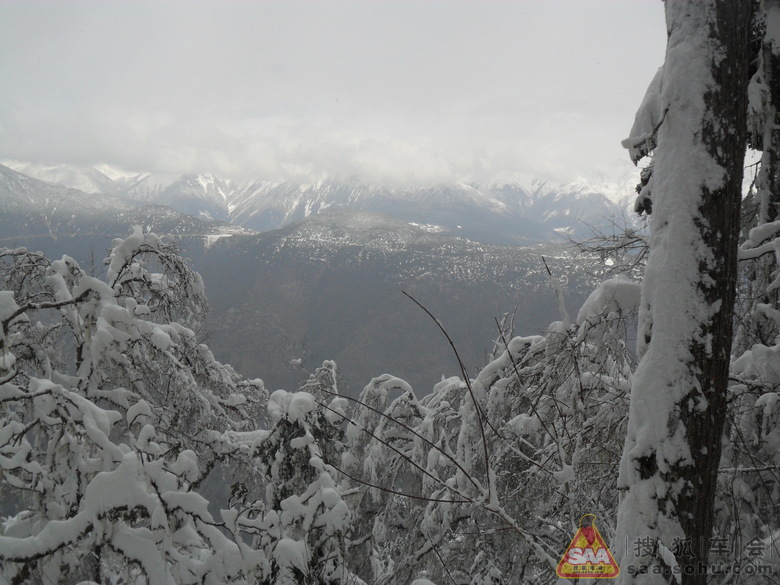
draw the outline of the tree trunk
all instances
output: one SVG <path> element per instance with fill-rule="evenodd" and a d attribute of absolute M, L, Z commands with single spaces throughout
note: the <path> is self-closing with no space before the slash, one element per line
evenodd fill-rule
<path fill-rule="evenodd" d="M 725 416 L 735 290 L 741 190 L 746 134 L 746 97 L 748 70 L 748 35 L 752 4 L 747 0 L 667 0 L 668 46 L 660 85 L 652 86 L 658 100 L 645 100 L 662 108 L 654 118 L 662 120 L 656 142 L 650 253 L 643 287 L 640 314 L 640 363 L 633 383 L 627 436 L 618 484 L 624 492 L 619 510 L 617 548 L 623 583 L 667 583 L 678 570 L 682 584 L 704 584 L 710 538 L 722 433 Z"/>
<path fill-rule="evenodd" d="M 766 97 L 763 139 L 761 147 L 763 154 L 761 168 L 761 172 L 767 174 L 762 179 L 762 187 L 768 190 L 766 217 L 761 218 L 762 223 L 776 221 L 780 213 L 780 166 L 778 162 L 780 142 L 780 78 L 780 47 L 776 47 L 777 40 L 769 30 L 762 41 L 760 63 L 762 75 L 769 91 Z M 765 0 L 765 15 L 775 17 L 780 8 L 778 0 Z M 771 27 L 771 23 L 767 22 L 767 27 Z"/>

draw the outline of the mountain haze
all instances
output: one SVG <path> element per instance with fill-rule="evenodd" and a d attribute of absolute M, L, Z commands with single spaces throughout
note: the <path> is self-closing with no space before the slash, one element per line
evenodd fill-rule
<path fill-rule="evenodd" d="M 633 192 L 633 178 L 617 186 L 602 180 L 580 181 L 561 185 L 543 181 L 535 181 L 487 185 L 458 183 L 400 188 L 347 181 L 326 180 L 307 184 L 258 180 L 240 184 L 210 174 L 167 177 L 145 173 L 129 174 L 109 167 L 81 168 L 64 165 L 54 166 L 9 163 L 13 168 L 33 176 L 90 192 L 110 194 L 130 203 L 152 203 L 164 205 L 208 221 L 220 220 L 255 231 L 273 230 L 328 209 L 345 209 L 376 212 L 414 223 L 444 234 L 463 236 L 476 241 L 506 245 L 564 241 L 567 237 L 582 238 L 589 236 L 592 228 L 607 224 L 613 216 L 622 217 Z"/>
<path fill-rule="evenodd" d="M 514 314 L 517 333 L 536 334 L 560 316 L 542 259 L 543 255 L 556 275 L 566 275 L 570 307 L 579 307 L 595 281 L 595 264 L 588 265 L 552 246 L 514 247 L 486 245 L 463 238 L 430 233 L 397 219 L 370 212 L 329 210 L 281 229 L 253 236 L 220 239 L 198 265 L 206 284 L 230 281 L 232 285 L 207 288 L 214 310 L 210 324 L 211 336 L 218 358 L 228 358 L 241 372 L 262 377 L 273 386 L 287 387 L 303 375 L 296 363 L 312 370 L 325 359 L 336 359 L 352 391 L 358 391 L 373 377 L 388 372 L 408 380 L 419 391 L 426 394 L 441 377 L 459 375 L 458 365 L 446 340 L 429 317 L 402 293 L 407 291 L 436 315 L 451 335 L 468 367 L 482 363 L 498 334 L 495 319 L 507 312 Z"/>
<path fill-rule="evenodd" d="M 576 232 L 578 218 L 617 207 L 602 195 L 589 193 L 587 186 L 567 194 L 545 183 L 535 183 L 531 192 L 513 184 L 484 190 L 462 185 L 399 191 L 385 188 L 334 183 L 303 186 L 277 183 L 253 183 L 240 187 L 212 176 L 185 176 L 168 183 L 151 175 L 130 177 L 93 168 L 91 188 L 104 188 L 109 193 L 89 192 L 27 176 L 0 165 L 0 245 L 42 249 L 51 259 L 67 254 L 100 270 L 100 260 L 114 237 L 125 237 L 135 224 L 175 240 L 203 278 L 212 311 L 203 333 L 214 354 L 246 375 L 262 377 L 270 387 L 293 388 L 325 359 L 334 359 L 341 366 L 347 386 L 356 393 L 373 377 L 386 372 L 405 378 L 424 394 L 443 376 L 460 375 L 449 344 L 430 318 L 402 292 L 406 291 L 432 311 L 451 334 L 468 368 L 482 364 L 498 334 L 495 319 L 506 313 L 513 314 L 516 333 L 537 334 L 560 315 L 542 257 L 556 276 L 566 277 L 569 309 L 573 314 L 598 279 L 599 263 L 575 257 L 562 247 L 559 232 Z M 78 183 L 87 175 L 60 169 L 50 176 Z M 495 242 L 528 241 L 530 245 L 499 245 Z M 183 213 L 186 207 L 199 215 Z"/>
<path fill-rule="evenodd" d="M 173 235 L 228 233 L 239 233 L 243 231 L 224 223 L 205 222 L 193 216 L 159 204 L 135 205 L 114 195 L 99 193 L 89 193 L 57 184 L 32 178 L 0 165 L 0 240 L 5 242 L 22 237 L 27 238 L 106 234 L 112 237 L 124 234 L 129 226 L 137 224 L 148 230 Z"/>

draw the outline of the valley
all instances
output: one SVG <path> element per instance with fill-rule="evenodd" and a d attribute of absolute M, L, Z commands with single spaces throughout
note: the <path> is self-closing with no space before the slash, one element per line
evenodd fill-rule
<path fill-rule="evenodd" d="M 483 366 L 499 334 L 495 321 L 508 313 L 516 334 L 536 334 L 561 317 L 542 257 L 556 277 L 564 278 L 568 310 L 573 314 L 604 273 L 598 260 L 575 255 L 552 226 L 568 217 L 572 233 L 586 233 L 597 208 L 615 215 L 621 210 L 602 196 L 560 195 L 518 197 L 519 186 L 492 189 L 490 197 L 474 189 L 442 187 L 402 194 L 375 188 L 348 189 L 331 185 L 322 189 L 281 187 L 286 197 L 265 190 L 259 199 L 248 198 L 246 187 L 229 201 L 227 183 L 213 179 L 183 177 L 139 201 L 138 181 L 104 179 L 96 184 L 71 171 L 65 183 L 103 189 L 109 193 L 88 193 L 70 186 L 36 179 L 0 165 L 0 245 L 43 250 L 51 259 L 67 254 L 97 273 L 113 237 L 126 235 L 135 224 L 175 240 L 203 278 L 211 312 L 201 334 L 218 359 L 234 366 L 243 375 L 262 378 L 269 388 L 295 388 L 325 359 L 334 359 L 341 367 L 344 389 L 354 396 L 374 377 L 388 372 L 406 380 L 422 395 L 443 377 L 460 374 L 450 345 L 429 317 L 402 293 L 407 291 L 445 325 L 469 369 Z M 545 215 L 531 210 L 533 203 L 550 207 Z M 232 217 L 216 210 L 233 209 L 232 223 L 212 216 Z"/>

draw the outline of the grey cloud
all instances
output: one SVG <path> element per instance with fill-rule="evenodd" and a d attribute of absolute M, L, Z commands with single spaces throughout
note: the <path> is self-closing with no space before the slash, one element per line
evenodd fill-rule
<path fill-rule="evenodd" d="M 438 180 L 474 177 L 482 180 L 515 172 L 572 175 L 581 167 L 610 167 L 622 154 L 619 143 L 649 80 L 663 58 L 663 6 L 643 0 L 481 1 L 275 1 L 71 2 L 7 1 L 0 5 L 0 157 L 35 161 L 114 164 L 134 170 L 169 172 L 215 171 L 240 176 L 311 174 L 363 175 L 383 180 Z"/>

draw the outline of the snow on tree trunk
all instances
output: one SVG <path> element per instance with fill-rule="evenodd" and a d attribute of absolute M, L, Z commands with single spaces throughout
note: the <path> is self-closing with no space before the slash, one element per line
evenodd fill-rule
<path fill-rule="evenodd" d="M 762 151 L 761 165 L 756 181 L 758 212 L 758 223 L 763 224 L 776 221 L 780 212 L 780 167 L 778 163 L 780 139 L 780 3 L 776 0 L 767 0 L 763 3 L 764 11 L 763 16 L 765 30 L 758 56 L 758 69 L 751 80 L 748 92 L 749 99 L 748 110 L 748 124 L 752 146 Z"/>
<path fill-rule="evenodd" d="M 646 100 L 638 115 L 631 137 L 623 144 L 635 151 L 644 141 L 655 140 L 655 167 L 652 177 L 653 210 L 650 254 L 642 292 L 639 339 L 641 360 L 632 385 L 628 432 L 621 465 L 619 485 L 624 492 L 618 515 L 618 551 L 623 583 L 668 583 L 677 563 L 681 570 L 707 561 L 722 431 L 725 415 L 736 271 L 738 224 L 745 138 L 748 33 L 751 3 L 731 0 L 678 0 L 666 3 L 668 46 L 661 77 L 649 90 L 657 94 Z M 706 575 L 699 571 L 688 574 L 674 577 L 685 583 L 705 583 Z M 656 127 L 648 127 L 647 120 L 662 120 Z"/>

